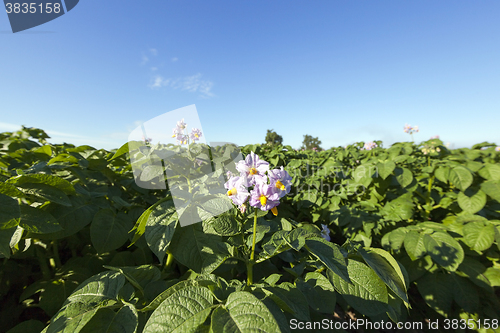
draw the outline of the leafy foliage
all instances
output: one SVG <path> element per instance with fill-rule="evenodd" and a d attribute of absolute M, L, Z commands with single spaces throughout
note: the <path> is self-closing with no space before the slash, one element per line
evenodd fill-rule
<path fill-rule="evenodd" d="M 322 320 L 345 321 L 348 316 L 390 321 L 421 321 L 448 318 L 478 319 L 499 318 L 500 254 L 500 154 L 493 147 L 449 150 L 436 138 L 420 144 L 397 143 L 386 149 L 379 144 L 371 150 L 362 150 L 364 143 L 321 151 L 294 151 L 290 146 L 250 145 L 241 148 L 244 154 L 254 152 L 276 167 L 284 167 L 293 178 L 293 190 L 281 201 L 278 217 L 259 210 L 243 213 L 235 207 L 222 214 L 209 214 L 227 203 L 223 196 L 214 196 L 193 208 L 191 199 L 202 195 L 222 174 L 213 174 L 197 181 L 197 175 L 213 164 L 225 165 L 234 155 L 234 148 L 213 148 L 212 161 L 208 155 L 206 164 L 193 164 L 192 153 L 208 148 L 194 143 L 185 148 L 156 145 L 157 151 L 174 151 L 187 165 L 176 172 L 191 184 L 179 202 L 173 202 L 172 189 L 182 183 L 170 182 L 161 189 L 143 189 L 135 183 L 128 152 L 130 147 L 137 163 L 143 163 L 150 155 L 132 142 L 113 152 L 82 146 L 48 144 L 43 130 L 24 128 L 17 133 L 0 133 L 0 256 L 4 258 L 0 270 L 0 322 L 9 324 L 1 328 L 15 332 L 157 332 L 290 331 L 289 320 Z M 145 167 L 138 179 L 159 184 L 163 181 L 158 169 Z M 183 227 L 178 223 L 187 210 L 198 214 L 204 222 Z M 250 260 L 254 218 L 257 219 L 255 261 Z M 254 283 L 247 282 L 248 264 L 255 265 Z M 331 231 L 331 242 L 322 239 L 322 223 Z M 308 137 L 318 146 L 320 140 Z"/>

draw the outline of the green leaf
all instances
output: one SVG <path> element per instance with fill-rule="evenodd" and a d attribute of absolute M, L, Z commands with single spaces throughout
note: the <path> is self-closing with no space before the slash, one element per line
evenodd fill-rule
<path fill-rule="evenodd" d="M 377 170 L 380 177 L 385 180 L 389 175 L 391 175 L 396 167 L 396 164 L 392 161 L 387 161 L 385 162 L 376 164 Z"/>
<path fill-rule="evenodd" d="M 7 229 L 16 226 L 19 222 L 12 223 L 12 220 L 20 218 L 20 209 L 18 201 L 6 195 L 0 193 L 0 208 L 1 206 L 0 215 L 0 229 Z"/>
<path fill-rule="evenodd" d="M 197 285 L 197 281 L 193 280 L 185 280 L 177 283 L 161 293 L 149 304 L 143 308 L 138 310 L 142 312 L 143 312 L 155 310 L 162 302 L 176 292 L 187 287 L 188 286 L 195 286 Z"/>
<path fill-rule="evenodd" d="M 449 179 L 450 175 L 450 169 L 449 167 L 445 167 L 441 166 L 437 168 L 435 172 L 435 175 L 437 179 L 444 183 L 447 183 Z"/>
<path fill-rule="evenodd" d="M 58 221 L 49 213 L 41 209 L 40 209 L 25 205 L 20 205 L 21 216 L 19 224 L 26 230 L 31 232 L 40 234 L 57 232 L 63 229 L 60 225 Z"/>
<path fill-rule="evenodd" d="M 476 313 L 480 308 L 480 303 L 479 295 L 478 291 L 474 285 L 465 278 L 459 276 L 455 274 L 451 275 L 453 282 L 453 298 L 460 308 L 470 313 Z"/>
<path fill-rule="evenodd" d="M 121 146 L 115 153 L 110 160 L 111 161 L 115 159 L 124 154 L 129 153 L 129 151 L 133 151 L 139 148 L 140 147 L 144 146 L 144 143 L 137 141 L 130 141 Z"/>
<path fill-rule="evenodd" d="M 484 182 L 481 184 L 481 188 L 483 192 L 484 192 L 493 199 L 497 201 L 498 202 L 500 202 L 500 181 L 494 181 L 491 180 Z"/>
<path fill-rule="evenodd" d="M 273 315 L 263 303 L 253 295 L 248 292 L 242 291 L 230 294 L 225 305 L 225 308 L 221 307 L 216 308 L 212 315 L 211 322 L 211 332 L 238 333 L 249 333 L 253 332 L 270 333 L 280 332 L 279 326 Z"/>
<path fill-rule="evenodd" d="M 411 184 L 413 180 L 413 176 L 411 171 L 409 169 L 405 168 L 399 168 L 399 167 L 395 169 L 396 180 L 400 185 L 400 186 L 404 188 Z"/>
<path fill-rule="evenodd" d="M 83 327 L 87 324 L 96 313 L 98 309 L 115 300 L 120 290 L 123 286 L 125 282 L 125 278 L 120 273 L 112 272 L 103 272 L 88 279 L 81 284 L 68 298 L 59 312 L 52 318 L 51 323 L 47 329 L 47 333 L 54 333 L 58 332 L 71 333 L 75 333 L 80 332 Z"/>
<path fill-rule="evenodd" d="M 178 221 L 177 215 L 173 201 L 169 200 L 170 201 L 165 201 L 154 207 L 149 215 L 145 228 L 145 236 L 148 246 L 158 258 L 161 263 L 172 240 Z"/>
<path fill-rule="evenodd" d="M 122 246 L 128 240 L 128 232 L 131 226 L 130 220 L 128 220 L 128 216 L 122 213 L 115 215 L 111 209 L 102 209 L 96 213 L 90 227 L 90 234 L 92 243 L 96 250 L 100 254 L 114 250 Z"/>
<path fill-rule="evenodd" d="M 482 263 L 474 259 L 469 257 L 465 257 L 462 263 L 458 268 L 457 271 L 464 273 L 473 283 L 486 290 L 493 293 L 493 289 L 491 288 L 491 284 L 485 273 L 487 269 Z"/>
<path fill-rule="evenodd" d="M 72 184 L 68 181 L 63 179 L 56 176 L 44 174 L 32 174 L 28 175 L 22 175 L 10 178 L 5 182 L 20 186 L 26 183 L 38 183 L 47 185 L 55 187 L 61 190 L 66 194 L 70 194 L 72 195 L 76 194 L 75 189 Z"/>
<path fill-rule="evenodd" d="M 408 303 L 408 299 L 406 291 L 405 279 L 400 267 L 396 260 L 387 252 L 381 249 L 371 248 L 365 250 L 361 248 L 357 251 L 362 256 L 365 261 L 393 292 L 405 302 Z"/>
<path fill-rule="evenodd" d="M 159 280 L 161 276 L 159 269 L 151 265 L 144 265 L 136 267 L 114 267 L 105 265 L 104 267 L 111 270 L 117 271 L 123 274 L 128 281 L 144 295 L 144 288 L 150 283 Z"/>
<path fill-rule="evenodd" d="M 210 224 L 219 235 L 224 236 L 233 236 L 241 233 L 241 226 L 231 214 L 226 212 L 216 217 L 209 222 Z"/>
<path fill-rule="evenodd" d="M 0 182 L 0 194 L 4 194 L 11 197 L 17 197 L 21 198 L 25 196 L 23 192 L 19 191 L 15 186 L 2 182 Z"/>
<path fill-rule="evenodd" d="M 458 193 L 457 201 L 459 205 L 462 210 L 468 213 L 473 214 L 481 210 L 485 206 L 487 201 L 487 197 L 485 193 L 481 190 L 474 191 L 470 188 L 463 192 Z"/>
<path fill-rule="evenodd" d="M 450 274 L 444 274 L 436 272 L 432 274 L 428 273 L 416 281 L 417 287 L 422 297 L 429 307 L 433 308 L 437 312 L 446 317 L 447 317 L 451 310 L 454 294 L 453 286 L 454 284 Z"/>
<path fill-rule="evenodd" d="M 452 169 L 451 168 L 449 179 L 452 184 L 456 187 L 462 191 L 464 191 L 472 184 L 473 178 L 473 177 L 470 171 L 466 168 L 462 166 L 457 166 Z"/>
<path fill-rule="evenodd" d="M 130 304 L 126 304 L 116 312 L 107 308 L 101 308 L 85 326 L 81 331 L 83 333 L 135 333 L 138 325 L 138 317 L 137 312 L 134 306 Z"/>
<path fill-rule="evenodd" d="M 306 249 L 317 258 L 328 268 L 345 281 L 350 282 L 345 258 L 337 245 L 327 241 L 322 238 L 312 238 L 306 240 Z"/>
<path fill-rule="evenodd" d="M 415 231 L 411 231 L 406 234 L 404 240 L 404 246 L 408 254 L 412 261 L 416 260 L 422 257 L 426 254 L 426 251 L 424 243 L 424 238 L 425 234 L 422 234 Z"/>
<path fill-rule="evenodd" d="M 294 315 L 298 319 L 304 321 L 309 321 L 310 317 L 308 305 L 307 300 L 300 290 L 295 285 L 285 282 L 281 284 L 274 287 L 266 287 L 262 290 L 281 308 L 286 311 Z"/>
<path fill-rule="evenodd" d="M 51 214 L 58 222 L 63 229 L 63 230 L 50 234 L 50 239 L 57 239 L 66 237 L 74 234 L 79 231 L 87 225 L 92 222 L 94 216 L 98 210 L 98 208 L 90 202 L 86 201 L 84 197 L 80 196 L 72 196 L 70 199 L 72 203 L 71 207 L 62 206 L 50 203 L 46 208 L 47 212 Z M 41 238 L 39 234 L 35 237 Z"/>
<path fill-rule="evenodd" d="M 212 294 L 208 288 L 197 286 L 189 286 L 176 292 L 162 302 L 151 315 L 145 325 L 143 333 L 192 332 L 200 325 L 204 323 L 212 310 L 213 298 Z"/>
<path fill-rule="evenodd" d="M 464 252 L 461 245 L 452 237 L 448 233 L 439 231 L 431 234 L 426 234 L 424 237 L 424 245 L 427 252 L 431 257 L 433 261 L 437 263 L 442 267 L 450 271 L 455 271 L 464 259 Z"/>
<path fill-rule="evenodd" d="M 71 202 L 67 195 L 61 190 L 53 186 L 42 183 L 24 183 L 19 186 L 20 191 L 21 191 L 25 194 L 34 196 L 42 199 L 45 201 L 50 201 L 61 205 L 71 207 Z"/>
<path fill-rule="evenodd" d="M 327 275 L 334 287 L 336 291 L 340 293 L 348 304 L 361 313 L 368 316 L 373 316 L 385 313 L 388 309 L 388 292 L 385 284 L 370 267 L 363 263 L 348 258 L 348 263 L 347 267 L 349 277 L 352 283 L 347 282 L 331 272 L 327 270 Z"/>
<path fill-rule="evenodd" d="M 41 321 L 30 319 L 31 320 L 24 321 L 20 323 L 8 331 L 6 332 L 9 333 L 38 333 L 42 331 L 44 327 L 44 325 Z"/>
<path fill-rule="evenodd" d="M 484 272 L 484 276 L 488 279 L 491 285 L 492 286 L 496 287 L 500 286 L 500 268 L 496 267 L 488 267 Z"/>
<path fill-rule="evenodd" d="M 202 223 L 197 223 L 189 226 L 177 228 L 175 235 L 170 246 L 170 250 L 174 256 L 176 260 L 200 274 L 206 274 L 210 273 L 222 264 L 222 263 L 230 254 L 223 248 L 224 244 L 221 237 L 211 234 L 205 233 L 202 227 Z"/>
<path fill-rule="evenodd" d="M 495 227 L 491 223 L 485 222 L 471 222 L 463 226 L 464 239 L 465 243 L 471 247 L 471 249 L 478 251 L 482 251 L 486 250 L 491 247 L 494 241 L 495 233 Z"/>
<path fill-rule="evenodd" d="M 487 180 L 499 181 L 500 179 L 500 165 L 496 164 L 487 164 L 482 168 L 478 171 L 478 172 L 480 176 Z"/>
<path fill-rule="evenodd" d="M 398 251 L 399 251 L 403 244 L 405 237 L 408 232 L 408 230 L 404 228 L 399 228 L 394 230 L 389 233 L 385 234 L 382 240 L 382 244 L 386 244 L 393 250 Z M 384 246 L 385 249 L 385 245 Z"/>
<path fill-rule="evenodd" d="M 331 314 L 335 311 L 336 299 L 336 295 L 335 290 L 328 279 L 320 273 L 316 272 L 308 272 L 305 277 L 305 282 L 301 279 L 297 279 L 296 282 L 297 287 L 307 299 L 309 305 L 312 309 L 321 313 Z"/>
<path fill-rule="evenodd" d="M 317 236 L 317 234 L 313 233 L 302 228 L 296 228 L 289 232 L 284 238 L 286 243 L 292 248 L 297 251 L 301 251 L 300 250 L 305 244 L 306 238 Z"/>
<path fill-rule="evenodd" d="M 1 255 L 7 258 L 10 258 L 11 254 L 11 249 L 10 244 L 11 240 L 17 229 L 17 227 L 13 227 L 9 229 L 0 229 L 0 255 Z"/>

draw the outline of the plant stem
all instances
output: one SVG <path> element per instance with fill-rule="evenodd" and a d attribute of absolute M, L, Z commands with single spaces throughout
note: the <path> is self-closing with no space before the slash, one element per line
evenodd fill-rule
<path fill-rule="evenodd" d="M 35 250 L 38 261 L 43 275 L 43 278 L 46 280 L 50 280 L 51 278 L 51 272 L 48 266 L 46 261 L 46 257 L 44 255 L 37 246 L 36 248 L 35 246 Z"/>
<path fill-rule="evenodd" d="M 60 268 L 62 265 L 59 254 L 58 243 L 57 245 L 57 240 L 55 240 L 52 242 L 53 248 L 53 253 L 55 261 L 55 264 L 57 268 Z"/>
<path fill-rule="evenodd" d="M 253 266 L 255 262 L 254 258 L 255 254 L 256 233 L 257 225 L 257 209 L 255 209 L 254 214 L 253 236 L 252 244 L 252 248 L 251 252 L 250 259 L 247 265 L 247 285 L 249 286 L 253 284 Z"/>

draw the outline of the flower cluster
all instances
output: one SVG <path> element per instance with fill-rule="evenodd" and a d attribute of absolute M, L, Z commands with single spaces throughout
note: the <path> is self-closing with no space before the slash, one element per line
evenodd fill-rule
<path fill-rule="evenodd" d="M 439 147 L 435 148 L 428 146 L 426 146 L 421 149 L 425 156 L 426 155 L 429 153 L 441 152 L 439 151 L 441 151 Z"/>
<path fill-rule="evenodd" d="M 420 132 L 419 131 L 418 125 L 413 127 L 407 124 L 404 127 L 404 132 L 407 133 L 411 134 L 416 133 Z"/>
<path fill-rule="evenodd" d="M 152 138 L 146 138 L 143 134 L 142 139 L 142 140 L 147 144 L 152 142 Z"/>
<path fill-rule="evenodd" d="M 495 151 L 500 151 L 500 146 L 497 146 L 495 149 Z"/>
<path fill-rule="evenodd" d="M 188 144 L 188 140 L 190 139 L 194 142 L 199 140 L 201 138 L 202 134 L 201 130 L 200 130 L 196 128 L 192 128 L 191 132 L 188 136 L 186 133 L 187 125 L 184 121 L 184 119 L 178 121 L 176 126 L 173 130 L 173 134 L 172 137 L 177 139 L 177 144 Z"/>
<path fill-rule="evenodd" d="M 372 141 L 373 142 L 369 142 L 365 143 L 363 148 L 360 149 L 362 150 L 370 150 L 379 146 L 374 142 Z"/>
<path fill-rule="evenodd" d="M 279 200 L 290 192 L 292 178 L 283 168 L 270 170 L 268 162 L 261 160 L 253 151 L 243 160 L 238 162 L 236 168 L 241 174 L 238 176 L 227 173 L 232 177 L 224 184 L 227 190 L 227 194 L 231 199 L 235 205 L 238 205 L 241 211 L 245 213 L 247 206 L 247 199 L 250 206 L 266 211 L 271 210 L 274 215 L 277 215 L 277 207 L 280 203 Z"/>
<path fill-rule="evenodd" d="M 434 135 L 436 136 L 433 136 L 429 139 L 439 139 L 440 138 L 439 135 Z"/>

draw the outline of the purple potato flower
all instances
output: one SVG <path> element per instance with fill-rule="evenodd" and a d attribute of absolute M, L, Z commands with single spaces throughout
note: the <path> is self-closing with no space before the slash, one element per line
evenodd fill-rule
<path fill-rule="evenodd" d="M 280 169 L 273 169 L 268 172 L 270 183 L 273 190 L 279 194 L 279 198 L 283 197 L 289 193 L 291 189 L 291 185 L 292 177 L 288 173 L 288 172 L 283 169 L 282 165 Z"/>
<path fill-rule="evenodd" d="M 196 128 L 192 128 L 190 135 L 190 137 L 193 142 L 199 140 L 202 135 L 202 131 Z"/>
<path fill-rule="evenodd" d="M 243 162 L 241 159 L 236 166 L 236 169 L 240 172 L 240 176 L 248 179 L 248 185 L 254 185 L 258 183 L 267 183 L 267 178 L 265 174 L 269 169 L 269 163 L 265 161 L 259 159 L 258 155 L 257 155 L 252 151 L 246 158 Z"/>
<path fill-rule="evenodd" d="M 247 188 L 246 183 L 246 179 L 241 177 L 235 176 L 228 180 L 224 185 L 227 190 L 228 188 L 227 194 L 232 201 L 236 205 L 243 205 L 249 196 L 250 195 Z"/>
<path fill-rule="evenodd" d="M 364 147 L 360 150 L 370 150 L 374 148 L 378 147 L 376 143 L 372 141 L 373 142 L 368 142 L 364 144 Z"/>
<path fill-rule="evenodd" d="M 277 209 L 276 207 L 280 204 L 279 199 L 279 194 L 273 190 L 272 186 L 267 184 L 262 183 L 258 183 L 250 193 L 249 203 L 252 207 L 259 208 L 264 211 L 271 210 L 275 216 L 277 213 Z"/>
<path fill-rule="evenodd" d="M 321 235 L 323 238 L 329 242 L 331 239 L 329 235 L 330 234 L 330 230 L 327 225 L 322 224 L 322 228 Z"/>
<path fill-rule="evenodd" d="M 500 151 L 500 146 L 497 146 L 495 149 L 495 151 Z"/>

